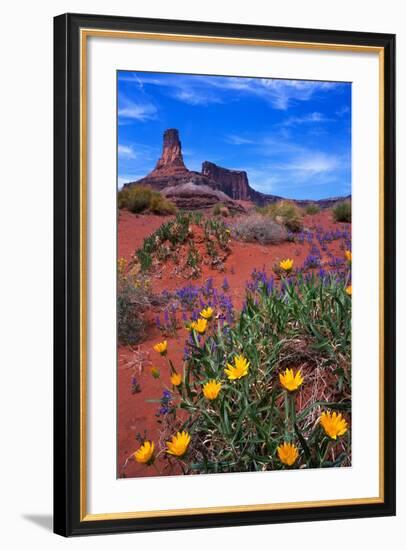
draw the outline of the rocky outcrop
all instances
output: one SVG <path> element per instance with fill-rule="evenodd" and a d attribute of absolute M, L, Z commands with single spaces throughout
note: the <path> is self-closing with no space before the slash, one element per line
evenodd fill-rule
<path fill-rule="evenodd" d="M 206 175 L 198 172 L 188 170 L 184 163 L 181 144 L 177 129 L 169 129 L 164 132 L 162 154 L 155 167 L 147 176 L 135 182 L 128 183 L 123 187 L 130 187 L 136 185 L 143 185 L 158 190 L 175 204 L 180 209 L 199 209 L 210 208 L 219 203 L 224 203 L 231 211 L 240 212 L 245 209 L 227 195 L 221 191 L 221 185 Z"/>
<path fill-rule="evenodd" d="M 247 201 L 252 199 L 251 192 L 252 190 L 249 185 L 247 174 L 245 171 L 230 170 L 219 166 L 206 160 L 202 165 L 202 174 L 208 177 L 216 182 L 221 190 L 230 197 L 235 200 L 240 200 Z"/>
<path fill-rule="evenodd" d="M 164 132 L 163 139 L 163 149 L 161 158 L 159 159 L 155 168 L 149 175 L 150 177 L 168 175 L 182 173 L 188 171 L 184 163 L 182 154 L 181 143 L 179 139 L 179 134 L 177 129 L 168 129 Z"/>
<path fill-rule="evenodd" d="M 246 211 L 238 202 L 231 199 L 226 194 L 207 185 L 198 183 L 192 180 L 185 183 L 176 185 L 172 187 L 168 187 L 162 191 L 163 195 L 170 200 L 175 203 L 178 208 L 189 210 L 197 210 L 211 208 L 218 204 L 222 204 L 229 210 L 237 213 Z"/>
<path fill-rule="evenodd" d="M 217 165 L 208 161 L 202 163 L 202 173 L 214 181 L 218 188 L 235 200 L 251 201 L 260 206 L 284 199 L 282 197 L 274 195 L 269 195 L 258 192 L 250 186 L 246 171 L 240 171 L 228 169 Z"/>

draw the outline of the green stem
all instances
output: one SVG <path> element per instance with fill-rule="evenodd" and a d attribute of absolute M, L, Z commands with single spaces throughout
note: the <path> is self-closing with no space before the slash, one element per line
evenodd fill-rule
<path fill-rule="evenodd" d="M 294 425 L 296 421 L 295 396 L 295 392 L 290 392 L 286 389 L 285 398 L 285 436 L 288 441 L 294 440 Z"/>
<path fill-rule="evenodd" d="M 289 427 L 290 422 L 289 405 L 289 393 L 286 389 L 285 394 L 285 437 L 288 441 L 289 440 L 290 426 Z"/>
<path fill-rule="evenodd" d="M 292 435 L 294 435 L 294 425 L 296 421 L 296 417 L 295 400 L 295 392 L 291 392 L 290 394 L 291 408 L 291 425 Z"/>

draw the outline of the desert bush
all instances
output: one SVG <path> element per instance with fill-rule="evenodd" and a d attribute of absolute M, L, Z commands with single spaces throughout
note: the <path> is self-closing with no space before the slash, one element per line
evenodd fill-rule
<path fill-rule="evenodd" d="M 151 303 L 151 292 L 147 281 L 141 276 L 128 273 L 119 267 L 118 271 L 117 294 L 117 331 L 118 341 L 124 345 L 130 345 L 138 343 L 144 338 L 145 332 L 145 324 L 144 313 Z"/>
<path fill-rule="evenodd" d="M 230 212 L 228 208 L 224 205 L 221 203 L 217 204 L 216 204 L 213 209 L 213 215 L 216 216 L 230 217 Z"/>
<path fill-rule="evenodd" d="M 303 228 L 303 212 L 297 205 L 290 201 L 284 200 L 272 203 L 258 209 L 259 213 L 270 218 L 279 223 L 284 225 L 288 231 L 295 232 L 300 232 Z"/>
<path fill-rule="evenodd" d="M 342 201 L 344 202 L 337 203 L 332 209 L 334 220 L 340 222 L 351 222 L 351 202 L 349 201 Z"/>
<path fill-rule="evenodd" d="M 181 246 L 189 242 L 186 260 L 184 267 L 189 268 L 187 272 L 192 279 L 200 275 L 200 265 L 203 259 L 196 248 L 194 243 L 193 226 L 198 226 L 203 229 L 207 248 L 212 255 L 211 264 L 214 269 L 221 270 L 223 266 L 222 260 L 229 251 L 230 233 L 223 220 L 213 218 L 205 220 L 200 213 L 186 212 L 179 212 L 174 219 L 161 225 L 158 230 L 144 239 L 142 247 L 135 251 L 135 255 L 143 272 L 151 268 L 155 259 L 162 263 L 170 258 L 179 265 L 179 252 Z"/>
<path fill-rule="evenodd" d="M 268 217 L 258 214 L 253 214 L 247 217 L 239 219 L 237 223 L 232 227 L 233 236 L 237 239 L 249 242 L 258 242 L 262 244 L 276 244 L 286 239 L 287 233 L 283 227 Z"/>
<path fill-rule="evenodd" d="M 222 213 L 221 212 L 222 205 L 219 203 L 215 205 L 213 209 L 213 214 L 214 216 L 218 216 Z"/>
<path fill-rule="evenodd" d="M 155 214 L 164 215 L 174 214 L 176 211 L 176 206 L 169 200 L 161 195 L 162 194 L 157 193 L 152 196 L 150 202 L 149 210 Z"/>
<path fill-rule="evenodd" d="M 262 272 L 254 272 L 247 289 L 245 306 L 234 322 L 226 323 L 217 317 L 215 308 L 208 310 L 204 298 L 200 295 L 200 323 L 191 323 L 183 372 L 171 361 L 171 345 L 164 347 L 169 370 L 179 374 L 173 387 L 171 409 L 166 412 L 166 428 L 184 439 L 184 450 L 173 460 L 180 460 L 184 474 L 277 470 L 285 468 L 319 468 L 351 465 L 350 413 L 351 409 L 351 297 L 348 292 L 349 272 L 343 276 L 323 274 L 284 280 L 281 288 Z M 340 415 L 340 434 L 329 432 L 328 422 L 324 425 L 323 417 L 334 412 Z M 291 448 L 287 456 L 283 452 L 286 445 Z"/>
<path fill-rule="evenodd" d="M 119 191 L 118 196 L 118 208 L 125 208 L 134 213 L 140 213 L 146 211 L 150 211 L 156 214 L 172 214 L 176 212 L 176 208 L 174 204 L 163 196 L 158 192 L 144 186 L 138 185 L 133 185 L 135 186 L 125 188 Z"/>
<path fill-rule="evenodd" d="M 307 205 L 304 210 L 307 215 L 312 215 L 316 214 L 320 212 L 320 208 L 317 204 L 313 203 L 308 205 Z"/>

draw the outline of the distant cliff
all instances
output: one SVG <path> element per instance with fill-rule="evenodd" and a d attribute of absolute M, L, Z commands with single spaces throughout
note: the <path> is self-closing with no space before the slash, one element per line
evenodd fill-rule
<path fill-rule="evenodd" d="M 203 162 L 201 172 L 197 172 L 188 170 L 183 159 L 181 143 L 177 129 L 167 129 L 164 133 L 162 154 L 155 167 L 148 175 L 138 181 L 127 183 L 124 187 L 142 184 L 149 186 L 160 191 L 174 202 L 180 208 L 207 208 L 221 202 L 233 210 L 240 211 L 244 209 L 237 201 L 250 201 L 258 205 L 263 205 L 284 199 L 280 196 L 267 194 L 256 191 L 250 185 L 246 171 L 231 170 L 207 161 Z M 352 197 L 348 195 L 347 197 L 336 197 L 319 200 L 294 200 L 298 205 L 305 206 L 311 203 L 317 203 L 322 209 L 331 206 L 337 202 Z"/>
<path fill-rule="evenodd" d="M 202 163 L 202 174 L 215 181 L 220 187 L 222 191 L 234 200 L 242 200 L 247 201 L 252 199 L 252 190 L 249 185 L 247 174 L 245 171 L 239 171 L 226 169 L 208 161 Z"/>

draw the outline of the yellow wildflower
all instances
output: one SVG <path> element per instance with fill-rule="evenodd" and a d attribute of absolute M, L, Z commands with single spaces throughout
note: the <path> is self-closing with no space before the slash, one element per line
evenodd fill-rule
<path fill-rule="evenodd" d="M 345 292 L 348 294 L 346 295 L 352 296 L 352 285 L 350 285 L 346 287 Z"/>
<path fill-rule="evenodd" d="M 203 393 L 205 397 L 209 400 L 214 400 L 217 398 L 222 386 L 223 385 L 219 382 L 215 380 L 209 380 L 203 387 Z"/>
<path fill-rule="evenodd" d="M 191 439 L 189 434 L 183 430 L 182 432 L 178 432 L 172 437 L 171 441 L 166 441 L 167 450 L 166 452 L 174 456 L 181 457 L 185 454 L 188 448 Z"/>
<path fill-rule="evenodd" d="M 153 348 L 156 352 L 161 354 L 163 356 L 167 354 L 167 350 L 168 346 L 166 339 L 165 341 L 158 343 L 153 346 Z"/>
<path fill-rule="evenodd" d="M 196 321 L 193 321 L 190 325 L 190 330 L 194 330 L 200 334 L 204 334 L 207 328 L 207 319 L 200 318 Z"/>
<path fill-rule="evenodd" d="M 174 372 L 170 377 L 170 379 L 171 383 L 175 386 L 179 386 L 182 382 L 182 376 L 176 372 Z"/>
<path fill-rule="evenodd" d="M 229 380 L 234 380 L 239 379 L 247 375 L 249 368 L 250 364 L 248 360 L 241 355 L 239 355 L 234 358 L 234 365 L 227 363 L 227 368 L 224 369 L 224 371 L 227 376 Z"/>
<path fill-rule="evenodd" d="M 141 446 L 133 455 L 135 460 L 139 463 L 147 464 L 148 463 L 152 463 L 153 459 L 153 455 L 155 446 L 154 447 L 154 442 L 150 441 L 145 441 Z"/>
<path fill-rule="evenodd" d="M 210 306 L 201 311 L 200 314 L 201 317 L 207 320 L 209 320 L 212 318 L 214 311 Z"/>
<path fill-rule="evenodd" d="M 292 259 L 284 259 L 279 262 L 279 267 L 283 270 L 288 273 L 292 270 L 293 266 L 293 262 L 294 263 Z"/>
<path fill-rule="evenodd" d="M 352 252 L 349 250 L 345 250 L 345 257 L 347 260 L 347 261 L 351 263 L 352 261 Z"/>
<path fill-rule="evenodd" d="M 278 456 L 282 463 L 291 466 L 295 463 L 299 455 L 297 447 L 291 443 L 284 442 L 284 443 L 278 446 L 277 449 Z"/>
<path fill-rule="evenodd" d="M 298 389 L 302 385 L 303 381 L 300 369 L 294 375 L 293 369 L 286 368 L 285 373 L 279 373 L 279 377 L 281 385 L 288 391 L 294 391 Z"/>
<path fill-rule="evenodd" d="M 342 436 L 346 433 L 348 429 L 348 425 L 345 419 L 343 418 L 341 413 L 337 414 L 336 412 L 323 412 L 320 417 L 320 422 L 325 432 L 331 439 L 336 440 L 338 436 Z"/>

